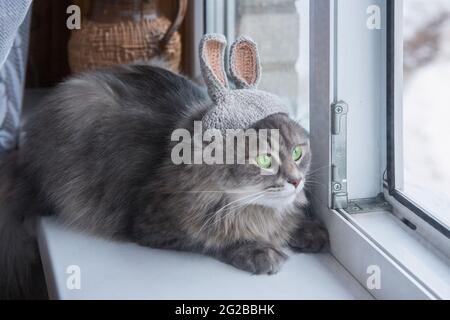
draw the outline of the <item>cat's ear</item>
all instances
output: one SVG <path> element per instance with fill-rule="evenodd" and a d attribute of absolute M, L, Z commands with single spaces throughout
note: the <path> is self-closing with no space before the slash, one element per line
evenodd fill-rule
<path fill-rule="evenodd" d="M 233 44 L 230 51 L 230 56 L 229 63 L 231 76 L 236 85 L 236 87 L 241 89 L 256 88 L 260 79 L 261 70 L 258 51 L 256 43 L 251 39 L 241 35 Z"/>
<path fill-rule="evenodd" d="M 226 39 L 223 35 L 217 34 L 205 34 L 200 43 L 200 62 L 202 75 L 208 90 L 208 92 L 213 101 L 217 103 L 222 98 L 229 87 L 224 65 L 225 59 L 225 52 L 227 44 Z"/>

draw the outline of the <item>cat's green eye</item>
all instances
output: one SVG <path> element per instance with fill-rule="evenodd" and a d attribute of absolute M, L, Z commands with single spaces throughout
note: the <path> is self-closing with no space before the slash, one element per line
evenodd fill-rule
<path fill-rule="evenodd" d="M 256 162 L 258 166 L 264 169 L 269 169 L 272 165 L 272 159 L 270 155 L 266 154 L 260 154 L 262 155 L 258 155 L 256 159 Z"/>
<path fill-rule="evenodd" d="M 303 151 L 302 150 L 301 146 L 299 145 L 295 147 L 292 152 L 292 157 L 294 161 L 298 161 L 302 156 Z"/>

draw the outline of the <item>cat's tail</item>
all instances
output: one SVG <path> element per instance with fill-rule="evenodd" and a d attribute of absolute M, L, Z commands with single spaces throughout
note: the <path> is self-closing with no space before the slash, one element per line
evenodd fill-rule
<path fill-rule="evenodd" d="M 31 214 L 34 198 L 29 186 L 21 174 L 17 164 L 18 152 L 14 151 L 5 155 L 0 155 L 0 299 L 46 299 L 46 288 L 38 251 L 36 237 L 36 228 L 37 214 Z"/>

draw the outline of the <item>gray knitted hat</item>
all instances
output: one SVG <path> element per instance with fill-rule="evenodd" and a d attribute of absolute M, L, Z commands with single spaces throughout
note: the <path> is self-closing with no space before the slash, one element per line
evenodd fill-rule
<path fill-rule="evenodd" d="M 227 42 L 223 35 L 215 34 L 205 34 L 202 39 L 200 45 L 200 64 L 203 77 L 213 104 L 202 120 L 204 129 L 218 129 L 223 132 L 227 129 L 244 129 L 270 115 L 277 113 L 287 113 L 286 108 L 280 98 L 267 92 L 256 89 L 261 75 L 260 63 L 256 43 L 247 37 L 241 36 L 231 46 L 229 58 L 230 75 L 236 86 L 235 91 L 229 88 L 227 76 L 224 66 L 224 59 Z"/>

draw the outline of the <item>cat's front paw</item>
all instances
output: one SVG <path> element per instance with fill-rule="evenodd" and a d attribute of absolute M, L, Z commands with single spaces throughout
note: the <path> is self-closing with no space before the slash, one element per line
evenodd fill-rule
<path fill-rule="evenodd" d="M 280 270 L 283 263 L 287 260 L 288 256 L 281 251 L 274 248 L 269 245 L 260 244 L 254 243 L 256 244 L 246 244 L 233 248 L 232 251 L 227 254 L 227 262 L 237 268 L 256 274 L 275 274 Z"/>
<path fill-rule="evenodd" d="M 317 221 L 305 220 L 301 222 L 301 223 L 291 236 L 289 241 L 289 245 L 294 251 L 301 252 L 309 252 L 313 253 L 321 251 L 329 242 L 328 232 L 323 224 Z"/>

